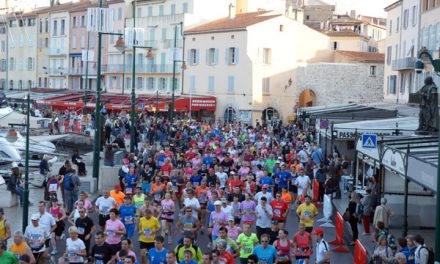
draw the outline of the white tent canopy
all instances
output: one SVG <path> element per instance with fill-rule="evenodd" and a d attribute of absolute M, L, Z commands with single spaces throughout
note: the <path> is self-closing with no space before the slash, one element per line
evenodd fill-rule
<path fill-rule="evenodd" d="M 26 124 L 26 115 L 15 112 L 14 110 L 8 107 L 6 108 L 1 108 L 0 111 L 0 127 L 9 127 L 10 122 L 11 123 L 20 124 Z M 42 127 L 41 123 L 45 121 L 50 119 L 46 118 L 39 118 L 30 116 L 30 128 L 34 129 Z"/>

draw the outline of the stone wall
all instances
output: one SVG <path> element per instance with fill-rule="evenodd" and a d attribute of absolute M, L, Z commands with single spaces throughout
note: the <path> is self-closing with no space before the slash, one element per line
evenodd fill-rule
<path fill-rule="evenodd" d="M 313 105 L 322 105 L 339 104 L 352 102 L 362 104 L 379 102 L 383 100 L 383 64 L 375 63 L 312 63 L 296 70 L 295 75 L 294 85 L 296 85 L 296 95 L 298 99 L 302 91 L 309 89 L 315 93 L 316 97 Z M 376 76 L 370 76 L 370 66 L 376 66 Z"/>

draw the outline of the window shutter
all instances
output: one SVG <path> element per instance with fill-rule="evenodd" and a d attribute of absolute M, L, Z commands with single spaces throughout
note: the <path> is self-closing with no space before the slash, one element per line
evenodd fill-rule
<path fill-rule="evenodd" d="M 228 65 L 229 63 L 229 48 L 226 48 L 225 51 L 225 64 Z"/>
<path fill-rule="evenodd" d="M 187 52 L 187 57 L 188 59 L 187 60 L 189 65 L 193 65 L 193 58 L 191 56 L 191 50 L 190 48 Z"/>
<path fill-rule="evenodd" d="M 206 60 L 206 64 L 209 65 L 209 49 L 206 49 L 206 54 L 205 58 Z"/>
<path fill-rule="evenodd" d="M 238 55 L 239 49 L 237 48 L 235 48 L 234 60 L 235 64 L 238 64 L 239 56 Z"/>
<path fill-rule="evenodd" d="M 200 53 L 199 49 L 194 50 L 196 51 L 196 60 L 195 64 L 199 64 L 200 54 Z"/>
<path fill-rule="evenodd" d="M 218 49 L 217 47 L 214 51 L 214 65 L 217 65 L 218 63 L 218 52 L 219 54 Z"/>

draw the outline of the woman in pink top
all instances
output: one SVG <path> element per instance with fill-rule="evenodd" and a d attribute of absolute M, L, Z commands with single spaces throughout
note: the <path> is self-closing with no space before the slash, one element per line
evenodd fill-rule
<path fill-rule="evenodd" d="M 162 235 L 164 238 L 168 237 L 167 243 L 170 244 L 171 242 L 171 236 L 172 226 L 174 219 L 175 204 L 173 200 L 171 199 L 171 195 L 168 191 L 165 195 L 165 199 L 161 201 L 160 217 L 161 221 L 162 231 Z"/>
<path fill-rule="evenodd" d="M 192 159 L 192 162 L 193 168 L 198 170 L 199 169 L 200 169 L 202 163 L 202 159 L 200 154 L 196 154 L 198 155 Z"/>
<path fill-rule="evenodd" d="M 85 192 L 81 192 L 79 196 L 79 200 L 77 201 L 76 201 L 74 205 L 76 209 L 78 201 L 83 201 L 84 205 L 84 207 L 87 211 L 88 212 L 92 212 L 93 210 L 93 206 L 89 199 L 88 198 L 88 194 Z"/>
<path fill-rule="evenodd" d="M 227 231 L 228 229 L 228 238 L 229 236 L 232 240 L 236 241 L 238 235 L 242 233 L 242 229 L 237 225 L 235 225 L 235 222 L 234 217 L 229 217 L 228 222 Z"/>
<path fill-rule="evenodd" d="M 110 219 L 106 221 L 105 228 L 105 234 L 107 235 L 106 240 L 105 242 L 111 246 L 114 253 L 121 249 L 121 244 L 122 236 L 126 234 L 125 226 L 124 225 L 119 219 L 119 212 L 117 209 L 113 208 L 110 211 Z"/>

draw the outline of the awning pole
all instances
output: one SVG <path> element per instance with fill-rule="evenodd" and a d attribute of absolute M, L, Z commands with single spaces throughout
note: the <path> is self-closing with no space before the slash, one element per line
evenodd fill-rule
<path fill-rule="evenodd" d="M 408 232 L 408 187 L 409 183 L 408 176 L 408 156 L 410 151 L 410 147 L 408 143 L 407 147 L 405 161 L 405 173 L 404 177 L 405 181 L 404 194 L 404 219 L 403 224 L 402 237 L 406 237 Z"/>

